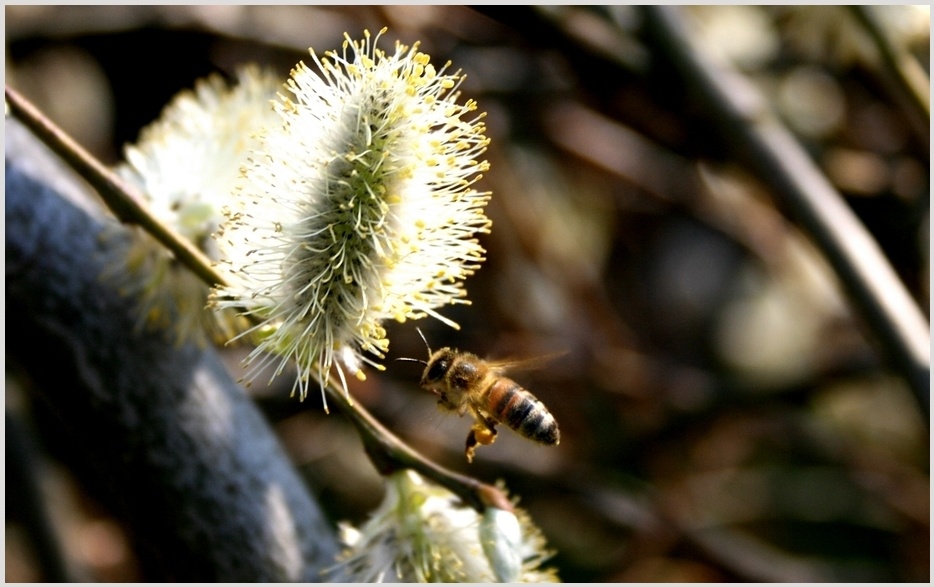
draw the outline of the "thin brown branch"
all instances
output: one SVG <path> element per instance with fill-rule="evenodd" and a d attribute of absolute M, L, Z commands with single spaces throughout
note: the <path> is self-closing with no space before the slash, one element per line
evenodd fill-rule
<path fill-rule="evenodd" d="M 384 475 L 402 468 L 412 469 L 431 479 L 456 494 L 466 503 L 481 513 L 488 506 L 510 511 L 514 509 L 505 494 L 495 487 L 446 469 L 427 459 L 388 430 L 364 408 L 358 404 L 348 405 L 340 383 L 331 378 L 325 388 L 330 398 L 342 409 L 363 438 L 367 452 L 377 469 Z"/>
<path fill-rule="evenodd" d="M 124 223 L 136 223 L 164 245 L 180 261 L 211 286 L 225 284 L 224 279 L 213 268 L 210 261 L 199 249 L 158 220 L 143 203 L 143 198 L 132 186 L 128 185 L 50 120 L 30 102 L 7 85 L 4 93 L 10 111 L 32 131 L 38 138 L 67 163 L 95 189 L 115 216 Z"/>

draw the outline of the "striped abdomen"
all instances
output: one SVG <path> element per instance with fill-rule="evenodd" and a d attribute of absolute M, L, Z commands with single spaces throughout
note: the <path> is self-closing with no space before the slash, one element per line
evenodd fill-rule
<path fill-rule="evenodd" d="M 560 437 L 557 422 L 545 406 L 532 394 L 508 378 L 500 377 L 489 387 L 485 395 L 486 410 L 497 420 L 505 424 L 513 430 L 525 437 L 544 444 L 555 445 L 559 443 Z"/>

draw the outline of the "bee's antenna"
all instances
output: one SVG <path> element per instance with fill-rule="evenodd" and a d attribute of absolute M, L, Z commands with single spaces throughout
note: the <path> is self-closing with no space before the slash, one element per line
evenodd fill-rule
<path fill-rule="evenodd" d="M 428 363 L 426 361 L 418 359 L 403 357 L 398 357 L 400 358 L 395 358 L 396 361 L 411 362 L 419 363 L 425 365 L 426 367 Z"/>
<path fill-rule="evenodd" d="M 432 354 L 432 351 L 424 335 L 420 329 L 420 328 L 416 327 L 416 329 L 418 333 L 422 339 L 425 344 L 428 351 L 428 354 L 429 358 Z"/>
<path fill-rule="evenodd" d="M 411 362 L 419 363 L 426 366 L 428 365 L 427 361 L 419 359 L 409 358 L 397 358 L 394 360 L 398 361 Z M 431 357 L 432 353 L 431 349 L 426 340 L 422 332 L 418 327 L 416 329 L 425 344 L 428 351 L 428 356 Z"/>

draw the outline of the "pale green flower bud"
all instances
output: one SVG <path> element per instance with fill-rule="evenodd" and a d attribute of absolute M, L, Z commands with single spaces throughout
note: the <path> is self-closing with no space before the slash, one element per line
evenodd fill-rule
<path fill-rule="evenodd" d="M 366 582 L 558 582 L 555 570 L 539 568 L 548 555 L 541 533 L 521 509 L 514 513 L 489 506 L 482 515 L 464 504 L 451 492 L 425 480 L 413 471 L 401 471 L 389 476 L 386 495 L 382 503 L 359 530 L 347 525 L 342 525 L 342 539 L 346 546 L 341 562 L 331 571 L 351 581 Z"/>
<path fill-rule="evenodd" d="M 166 106 L 159 119 L 142 130 L 138 142 L 125 148 L 126 161 L 115 168 L 119 175 L 140 190 L 154 216 L 200 248 L 211 260 L 218 260 L 218 251 L 212 236 L 223 219 L 222 209 L 227 205 L 248 155 L 260 143 L 255 133 L 278 118 L 270 103 L 282 82 L 272 74 L 252 65 L 238 69 L 236 82 L 230 86 L 217 74 L 197 82 L 193 91 L 182 91 Z M 113 266 L 106 277 L 119 280 L 120 288 L 140 298 L 140 323 L 169 328 L 175 333 L 177 342 L 204 341 L 206 334 L 225 342 L 247 325 L 233 310 L 215 313 L 206 310 L 209 287 L 182 265 L 156 240 L 140 230 L 133 235 L 133 244 L 128 258 Z"/>

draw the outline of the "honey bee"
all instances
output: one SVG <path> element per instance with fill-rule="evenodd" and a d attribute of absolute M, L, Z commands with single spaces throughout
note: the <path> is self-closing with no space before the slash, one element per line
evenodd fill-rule
<path fill-rule="evenodd" d="M 477 445 L 492 445 L 497 435 L 496 424 L 502 423 L 524 437 L 546 445 L 558 445 L 560 440 L 559 429 L 556 420 L 541 401 L 510 378 L 504 376 L 505 370 L 518 363 L 507 361 L 487 361 L 471 353 L 445 347 L 433 353 L 430 348 L 428 362 L 417 359 L 398 359 L 424 364 L 425 368 L 420 381 L 420 386 L 438 396 L 438 407 L 444 411 L 455 412 L 461 417 L 470 412 L 476 420 L 467 436 L 465 454 L 468 462 L 472 462 Z"/>

